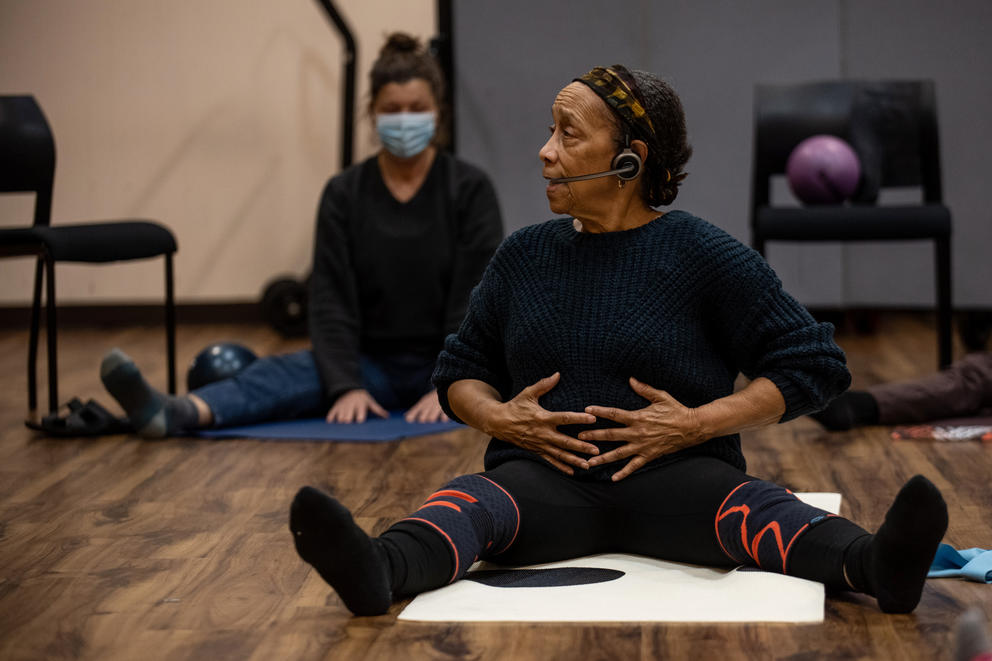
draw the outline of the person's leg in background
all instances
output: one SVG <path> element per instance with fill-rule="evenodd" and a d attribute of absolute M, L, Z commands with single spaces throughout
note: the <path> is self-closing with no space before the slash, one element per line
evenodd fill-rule
<path fill-rule="evenodd" d="M 396 412 L 402 411 L 404 419 L 408 422 L 430 422 L 446 419 L 440 407 L 431 379 L 437 357 L 436 353 L 410 352 L 365 357 L 369 361 L 374 361 L 375 367 L 390 384 L 390 391 L 394 397 L 392 403 L 384 406 L 389 410 Z"/>
<path fill-rule="evenodd" d="M 946 369 L 918 379 L 871 386 L 865 391 L 849 391 L 836 398 L 823 411 L 810 415 L 826 428 L 832 430 L 846 430 L 854 427 L 879 424 L 885 425 L 914 424 L 950 418 L 977 416 L 992 408 L 992 351 L 969 354 Z"/>
<path fill-rule="evenodd" d="M 322 415 L 327 404 L 312 352 L 308 350 L 257 359 L 235 376 L 206 385 L 183 396 L 168 395 L 153 388 L 146 382 L 134 362 L 124 352 L 114 349 L 102 360 L 100 377 L 108 391 L 118 402 L 139 434 L 147 438 L 159 438 L 183 433 L 197 428 L 240 425 L 267 420 L 292 418 L 307 414 Z"/>
<path fill-rule="evenodd" d="M 878 403 L 878 424 L 910 424 L 949 418 L 974 416 L 992 407 L 992 352 L 969 354 L 946 369 L 918 380 L 873 386 L 867 390 Z"/>
<path fill-rule="evenodd" d="M 404 410 L 412 405 L 423 395 L 433 389 L 430 379 L 433 372 L 436 355 L 424 356 L 413 353 L 378 355 L 363 355 L 360 360 L 364 387 L 382 407 L 391 411 Z"/>

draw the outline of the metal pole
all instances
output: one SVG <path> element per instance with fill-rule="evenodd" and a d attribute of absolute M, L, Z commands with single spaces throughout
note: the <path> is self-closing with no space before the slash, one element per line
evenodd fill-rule
<path fill-rule="evenodd" d="M 352 33 L 331 0 L 316 0 L 345 41 L 344 79 L 343 83 L 341 168 L 345 169 L 352 164 L 353 160 L 355 97 L 357 50 L 356 43 Z"/>
<path fill-rule="evenodd" d="M 457 145 L 456 136 L 455 91 L 456 87 L 454 53 L 454 43 L 453 4 L 452 0 L 437 0 L 437 11 L 438 36 L 432 45 L 441 68 L 444 74 L 447 86 L 446 102 L 449 122 L 450 151 L 455 154 Z"/>

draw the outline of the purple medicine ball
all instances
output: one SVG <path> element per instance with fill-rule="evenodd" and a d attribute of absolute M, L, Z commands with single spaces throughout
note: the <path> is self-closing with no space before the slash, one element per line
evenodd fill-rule
<path fill-rule="evenodd" d="M 807 204 L 839 204 L 851 197 L 857 189 L 861 175 L 860 161 L 857 155 L 848 143 L 837 137 L 829 135 L 818 135 L 806 139 L 799 143 L 790 154 L 786 166 L 786 173 L 790 188 L 797 198 Z"/>

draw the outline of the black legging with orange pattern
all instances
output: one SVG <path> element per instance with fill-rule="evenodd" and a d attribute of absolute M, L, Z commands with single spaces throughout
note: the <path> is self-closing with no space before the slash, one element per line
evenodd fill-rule
<path fill-rule="evenodd" d="M 700 456 L 638 472 L 618 482 L 584 482 L 536 461 L 512 460 L 484 473 L 456 478 L 429 497 L 422 507 L 381 536 L 393 567 L 393 594 L 397 596 L 419 593 L 462 578 L 476 558 L 509 565 L 544 563 L 606 552 L 622 552 L 687 563 L 721 567 L 748 565 L 822 582 L 836 588 L 849 589 L 843 574 L 844 552 L 853 541 L 869 533 L 852 522 L 801 502 L 785 488 L 751 477 L 720 459 Z"/>

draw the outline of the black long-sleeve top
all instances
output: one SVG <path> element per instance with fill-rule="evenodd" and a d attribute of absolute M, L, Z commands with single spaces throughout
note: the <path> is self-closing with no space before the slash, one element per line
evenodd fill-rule
<path fill-rule="evenodd" d="M 421 188 L 407 203 L 397 201 L 385 185 L 375 157 L 355 165 L 328 181 L 321 198 L 317 217 L 309 316 L 313 350 L 326 394 L 333 400 L 344 391 L 362 387 L 359 365 L 360 355 L 412 353 L 428 356 L 438 354 L 446 334 L 456 331 L 464 315 L 470 293 L 502 238 L 502 224 L 494 188 L 482 170 L 439 151 Z"/>
<path fill-rule="evenodd" d="M 503 242 L 472 296 L 468 312 L 459 332 L 448 337 L 433 377 L 445 413 L 457 420 L 448 403 L 447 388 L 458 379 L 478 379 L 495 387 L 505 401 L 541 379 L 560 371 L 560 382 L 539 400 L 544 409 L 582 412 L 588 404 L 639 410 L 649 403 L 631 389 L 628 379 L 633 377 L 672 396 L 686 406 L 697 407 L 732 393 L 738 372 L 752 378 L 766 376 L 780 389 L 787 407 L 782 422 L 821 408 L 851 382 L 842 350 L 833 342 L 831 324 L 817 323 L 800 303 L 783 291 L 780 281 L 762 257 L 717 227 L 687 213 L 675 210 L 645 225 L 628 231 L 594 234 L 577 232 L 568 218 L 520 229 Z M 746 466 L 737 433 L 713 439 L 649 463 L 642 470 L 692 454 L 714 455 L 744 470 Z M 485 463 L 487 470 L 511 458 L 540 459 L 528 451 L 494 437 L 487 448 Z M 608 480 L 627 460 L 575 472 L 578 479 Z M 561 427 L 562 432 L 574 435 L 587 428 L 617 426 L 603 419 L 595 424 Z M 596 442 L 602 453 L 617 447 L 617 442 Z"/>

